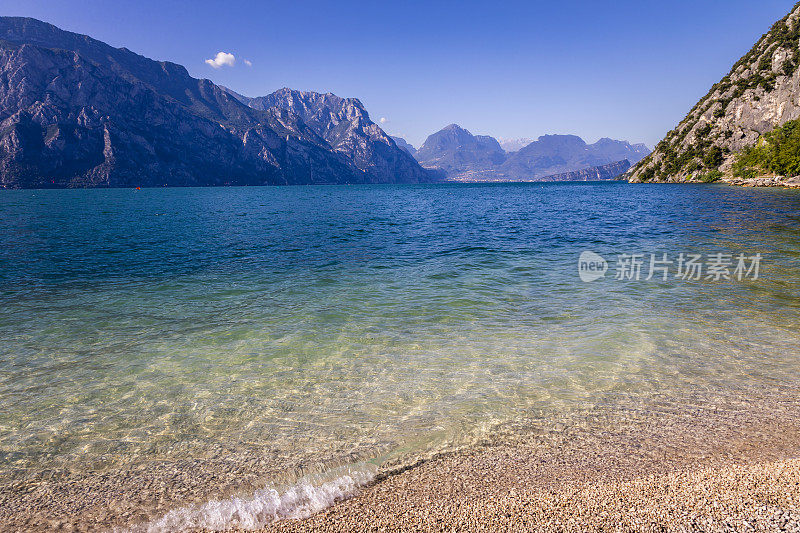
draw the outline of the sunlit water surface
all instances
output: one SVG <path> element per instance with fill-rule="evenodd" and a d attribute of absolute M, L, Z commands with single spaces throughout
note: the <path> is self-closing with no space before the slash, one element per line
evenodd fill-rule
<path fill-rule="evenodd" d="M 716 186 L 637 186 L 606 184 L 375 186 L 132 190 L 0 191 L 0 476 L 25 477 L 47 470 L 98 471 L 145 461 L 211 457 L 244 451 L 267 455 L 291 469 L 308 457 L 346 457 L 377 462 L 476 437 L 519 417 L 634 401 L 652 394 L 676 400 L 696 392 L 797 386 L 800 364 L 800 193 L 775 189 L 745 189 Z M 675 260 L 679 253 L 763 254 L 758 281 L 614 280 L 617 253 L 666 253 Z M 592 249 L 610 261 L 606 278 L 586 284 L 578 278 L 578 255 Z"/>

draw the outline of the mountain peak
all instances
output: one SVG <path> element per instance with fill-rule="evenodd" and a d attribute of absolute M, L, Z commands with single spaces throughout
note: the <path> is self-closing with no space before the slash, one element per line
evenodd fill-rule
<path fill-rule="evenodd" d="M 425 168 L 436 168 L 450 174 L 480 169 L 485 167 L 502 163 L 505 159 L 505 152 L 494 137 L 480 135 L 476 136 L 457 124 L 451 124 L 429 136 L 420 148 L 416 152 L 415 156 Z"/>
<path fill-rule="evenodd" d="M 440 130 L 436 133 L 446 133 L 454 135 L 467 136 L 472 136 L 472 133 L 468 130 L 455 123 L 451 123 Z"/>
<path fill-rule="evenodd" d="M 90 39 L 88 36 L 63 30 L 54 25 L 41 20 L 29 17 L 9 16 L 2 16 L 0 19 L 0 29 L 3 33 L 16 32 L 16 37 L 30 39 L 36 36 L 44 33 L 61 34 L 66 34 L 83 38 Z"/>

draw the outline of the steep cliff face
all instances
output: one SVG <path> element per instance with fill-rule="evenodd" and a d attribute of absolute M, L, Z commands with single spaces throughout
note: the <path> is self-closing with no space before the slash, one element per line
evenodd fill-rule
<path fill-rule="evenodd" d="M 761 135 L 800 116 L 800 3 L 787 16 L 775 23 L 768 33 L 762 36 L 752 49 L 734 65 L 730 72 L 697 103 L 688 114 L 656 147 L 653 153 L 634 168 L 628 177 L 631 182 L 654 181 L 682 182 L 713 179 L 720 174 L 729 174 L 737 153 L 756 143 Z"/>
<path fill-rule="evenodd" d="M 353 183 L 377 181 L 418 181 L 427 174 L 411 160 L 408 178 L 399 166 L 391 167 L 397 174 L 378 173 L 354 160 L 345 150 L 337 150 L 299 115 L 281 106 L 260 110 L 249 107 L 222 88 L 209 81 L 191 78 L 184 67 L 172 63 L 152 61 L 123 48 L 117 49 L 90 38 L 65 31 L 31 18 L 0 17 L 0 187 L 6 188 L 296 184 L 305 183 Z"/>

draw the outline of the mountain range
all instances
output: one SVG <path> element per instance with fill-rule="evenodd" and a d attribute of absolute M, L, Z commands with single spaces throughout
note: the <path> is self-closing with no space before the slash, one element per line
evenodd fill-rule
<path fill-rule="evenodd" d="M 182 65 L 154 61 L 123 48 L 115 48 L 89 37 L 72 33 L 31 18 L 0 17 L 0 188 L 18 188 L 291 184 L 424 182 L 438 179 L 438 173 L 424 169 L 372 121 L 360 101 L 331 95 L 283 89 L 261 98 L 246 98 L 210 81 L 192 78 Z"/>
<path fill-rule="evenodd" d="M 424 168 L 442 170 L 449 179 L 459 181 L 533 181 L 564 180 L 572 176 L 576 179 L 612 179 L 625 172 L 629 167 L 648 155 L 651 151 L 644 145 L 604 138 L 590 145 L 575 135 L 545 135 L 512 152 L 507 152 L 495 138 L 483 135 L 475 135 L 456 124 L 452 124 L 429 136 L 420 148 L 412 153 Z"/>
<path fill-rule="evenodd" d="M 31 18 L 0 17 L 0 188 L 33 188 L 377 183 L 421 183 L 448 179 L 484 181 L 612 178 L 628 163 L 636 163 L 650 151 L 644 146 L 605 138 L 591 145 L 572 135 L 546 135 L 521 147 L 522 139 L 506 141 L 507 151 L 493 136 L 475 135 L 454 123 L 429 136 L 418 150 L 399 137 L 389 137 L 372 119 L 359 99 L 284 88 L 262 97 L 247 97 L 208 80 L 192 78 L 182 65 L 154 60 Z"/>

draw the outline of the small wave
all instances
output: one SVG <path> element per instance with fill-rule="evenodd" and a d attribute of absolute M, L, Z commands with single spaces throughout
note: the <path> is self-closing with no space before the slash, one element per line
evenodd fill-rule
<path fill-rule="evenodd" d="M 302 519 L 320 511 L 336 502 L 353 496 L 364 486 L 375 478 L 377 469 L 373 466 L 363 463 L 333 470 L 325 474 L 306 476 L 293 485 L 285 488 L 282 492 L 273 488 L 266 488 L 256 491 L 251 498 L 234 498 L 222 501 L 211 501 L 202 505 L 186 507 L 173 510 L 157 520 L 132 529 L 136 531 L 155 533 L 201 529 L 215 531 L 231 529 L 256 529 L 261 528 L 274 521 L 282 519 Z"/>

